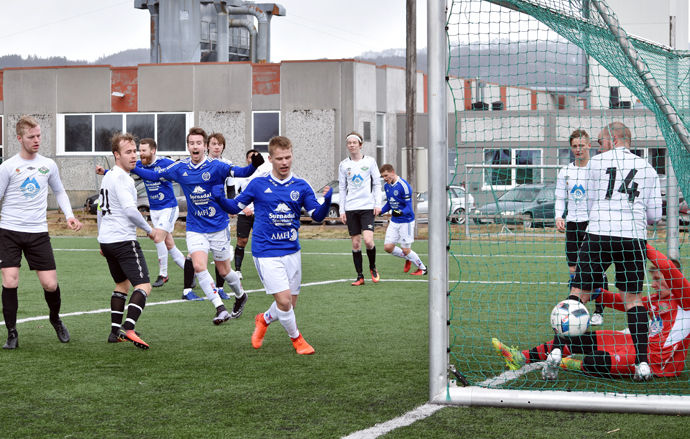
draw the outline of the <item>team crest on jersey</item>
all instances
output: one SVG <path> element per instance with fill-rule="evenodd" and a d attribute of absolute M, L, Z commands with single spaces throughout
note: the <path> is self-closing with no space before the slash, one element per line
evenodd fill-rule
<path fill-rule="evenodd" d="M 291 200 L 296 201 L 298 200 L 300 195 L 299 192 L 300 191 L 291 191 L 290 196 Z"/>
<path fill-rule="evenodd" d="M 576 201 L 584 200 L 585 196 L 585 191 L 584 187 L 580 184 L 573 186 L 572 190 L 570 191 Z"/>
<path fill-rule="evenodd" d="M 361 167 L 361 170 L 366 172 L 369 168 L 368 166 L 364 167 Z"/>
<path fill-rule="evenodd" d="M 38 193 L 40 189 L 40 185 L 38 183 L 35 178 L 31 177 L 26 179 L 22 184 L 20 188 L 25 198 L 31 198 L 35 197 Z"/>
<path fill-rule="evenodd" d="M 47 167 L 43 166 L 37 170 L 42 174 L 46 174 L 50 171 L 49 170 Z"/>
<path fill-rule="evenodd" d="M 354 175 L 351 180 L 353 185 L 356 187 L 358 187 L 362 186 L 364 180 L 362 176 L 358 174 Z"/>
<path fill-rule="evenodd" d="M 398 194 L 398 190 L 394 190 L 394 195 L 397 196 Z"/>
<path fill-rule="evenodd" d="M 21 170 L 18 168 L 16 168 L 15 171 L 17 174 L 21 173 Z"/>
<path fill-rule="evenodd" d="M 208 172 L 204 172 L 202 175 L 202 180 L 207 181 L 209 181 L 211 177 L 210 173 Z"/>

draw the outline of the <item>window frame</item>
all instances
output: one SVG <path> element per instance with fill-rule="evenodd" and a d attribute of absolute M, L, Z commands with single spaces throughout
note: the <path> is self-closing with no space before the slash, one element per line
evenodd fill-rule
<path fill-rule="evenodd" d="M 278 115 L 278 135 L 282 135 L 282 129 L 281 110 L 253 110 L 251 118 L 251 142 L 252 148 L 263 153 L 268 153 L 268 147 L 269 141 L 261 142 L 255 141 L 255 114 L 264 113 L 273 113 Z M 261 146 L 262 148 L 257 148 L 257 146 Z M 263 148 L 265 151 L 262 151 Z"/>
<path fill-rule="evenodd" d="M 539 151 L 539 162 L 534 165 L 544 166 L 544 148 L 538 147 L 513 147 L 493 146 L 482 149 L 482 161 L 484 166 L 482 169 L 482 182 L 481 191 L 498 190 L 508 190 L 518 186 L 517 181 L 517 172 L 520 167 L 516 165 L 517 151 Z M 484 162 L 487 151 L 493 151 L 496 150 L 510 150 L 510 167 L 500 168 L 507 165 L 494 165 Z M 506 185 L 495 185 L 487 184 L 487 171 L 495 169 L 510 169 L 510 184 Z M 539 175 L 529 184 L 538 184 L 543 183 L 544 179 L 543 168 L 535 168 L 539 170 Z"/>
<path fill-rule="evenodd" d="M 126 132 L 127 120 L 127 116 L 154 115 L 154 139 L 158 144 L 158 115 L 172 115 L 179 114 L 185 116 L 185 132 L 188 132 L 191 127 L 194 126 L 194 112 L 122 112 L 100 113 L 57 113 L 57 125 L 56 129 L 57 133 L 56 151 L 56 155 L 61 156 L 105 156 L 113 154 L 110 150 L 104 151 L 95 151 L 96 144 L 95 129 L 96 125 L 95 120 L 96 116 L 109 115 L 122 116 L 122 132 Z M 65 151 L 65 116 L 91 116 L 91 151 Z M 167 150 L 160 148 L 156 152 L 161 155 L 182 155 L 186 154 L 186 146 L 185 150 L 179 151 Z"/>
<path fill-rule="evenodd" d="M 376 138 L 375 142 L 376 152 L 375 157 L 379 166 L 383 163 L 385 163 L 386 144 L 387 139 L 386 126 L 386 113 L 382 112 L 376 112 Z M 379 139 L 379 128 L 381 131 L 381 139 Z M 379 155 L 381 159 L 379 161 Z"/>

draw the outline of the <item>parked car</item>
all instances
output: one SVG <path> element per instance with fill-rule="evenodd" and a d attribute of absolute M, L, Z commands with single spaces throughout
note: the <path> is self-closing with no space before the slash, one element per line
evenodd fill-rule
<path fill-rule="evenodd" d="M 455 223 L 464 224 L 466 219 L 466 212 L 471 212 L 474 208 L 474 198 L 471 194 L 467 193 L 463 187 L 457 186 L 450 186 L 448 194 L 448 209 L 446 213 L 450 213 L 451 222 Z M 428 222 L 428 192 L 422 192 L 417 195 L 417 204 L 416 217 L 418 223 L 424 223 Z M 467 198 L 467 207 L 466 204 L 466 196 Z"/>
<path fill-rule="evenodd" d="M 334 189 L 331 200 L 331 205 L 327 217 L 331 219 L 325 220 L 326 224 L 332 225 L 340 223 L 339 216 L 340 216 L 339 195 L 339 184 L 338 180 L 333 180 L 315 191 L 317 199 L 322 204 L 324 197 L 321 195 L 325 186 L 329 186 Z M 381 178 L 381 192 L 380 207 L 385 203 L 385 193 L 382 186 L 386 183 Z M 308 216 L 303 208 L 302 216 Z"/>
<path fill-rule="evenodd" d="M 141 179 L 135 179 L 135 187 L 137 191 L 137 208 L 142 212 L 149 212 L 149 202 L 143 182 Z M 173 189 L 178 202 L 179 208 L 181 214 L 187 212 L 187 204 L 186 199 L 179 184 L 173 181 Z M 97 207 L 99 194 L 97 193 L 90 196 L 85 200 L 84 207 L 87 212 L 95 215 L 97 212 Z"/>
<path fill-rule="evenodd" d="M 523 224 L 525 228 L 551 226 L 555 224 L 555 184 L 523 184 L 515 187 L 506 192 L 495 201 L 483 205 L 474 211 L 474 221 L 479 224 L 488 223 Z"/>

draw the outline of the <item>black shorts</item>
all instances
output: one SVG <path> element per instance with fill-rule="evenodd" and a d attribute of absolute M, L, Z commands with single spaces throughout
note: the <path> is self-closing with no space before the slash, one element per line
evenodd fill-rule
<path fill-rule="evenodd" d="M 50 239 L 48 232 L 40 232 L 36 233 L 22 232 L 4 229 L 0 229 L 0 268 L 17 267 L 21 266 L 22 253 L 23 253 L 31 270 L 40 271 L 46 271 L 55 270 L 56 266 Z"/>
<path fill-rule="evenodd" d="M 568 266 L 573 267 L 577 265 L 577 255 L 579 250 L 587 235 L 586 230 L 588 224 L 588 220 L 583 222 L 566 222 L 566 255 Z"/>
<path fill-rule="evenodd" d="M 373 209 L 369 209 L 365 210 L 360 210 L 346 211 L 346 220 L 348 231 L 350 236 L 360 235 L 364 231 L 368 230 L 373 232 L 375 219 Z"/>
<path fill-rule="evenodd" d="M 248 238 L 252 229 L 254 221 L 254 215 L 249 216 L 245 215 L 237 215 L 236 234 L 237 238 Z"/>
<path fill-rule="evenodd" d="M 582 245 L 578 254 L 577 270 L 571 286 L 587 291 L 592 291 L 596 288 L 604 286 L 604 273 L 613 262 L 616 273 L 616 287 L 623 292 L 636 293 L 642 292 L 645 275 L 646 255 L 646 240 L 588 234 L 588 238 Z"/>
<path fill-rule="evenodd" d="M 116 284 L 128 280 L 132 286 L 143 284 L 150 283 L 149 275 L 147 265 L 142 251 L 138 242 L 135 240 L 104 244 L 100 244 L 101 250 L 107 261 L 111 276 Z"/>

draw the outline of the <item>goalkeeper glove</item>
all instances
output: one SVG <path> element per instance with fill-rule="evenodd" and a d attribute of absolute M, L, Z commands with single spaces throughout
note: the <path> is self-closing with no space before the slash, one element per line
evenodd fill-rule
<path fill-rule="evenodd" d="M 251 164 L 256 168 L 260 167 L 264 162 L 264 159 L 261 153 L 254 153 L 251 158 Z"/>
<path fill-rule="evenodd" d="M 404 213 L 400 210 L 394 209 L 392 211 L 392 216 L 397 217 L 402 215 Z"/>

